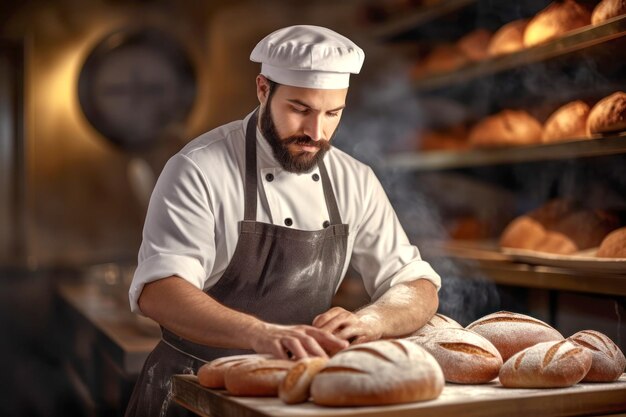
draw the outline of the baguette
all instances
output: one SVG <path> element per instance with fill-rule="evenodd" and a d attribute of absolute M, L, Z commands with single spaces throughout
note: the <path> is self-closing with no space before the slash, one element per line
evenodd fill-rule
<path fill-rule="evenodd" d="M 437 361 L 441 367 L 446 381 L 463 384 L 477 384 L 486 383 L 497 377 L 503 362 L 500 354 L 493 344 L 483 337 L 469 330 L 461 328 L 438 328 L 418 336 L 414 336 L 407 339 L 416 343 L 425 348 Z"/>
<path fill-rule="evenodd" d="M 591 368 L 582 381 L 591 382 L 611 382 L 617 380 L 624 371 L 626 364 L 626 359 L 623 353 L 615 343 L 607 336 L 599 332 L 592 330 L 583 330 L 567 338 L 575 344 L 586 348 L 592 353 L 592 359 Z"/>
<path fill-rule="evenodd" d="M 358 406 L 396 404 L 435 399 L 441 394 L 444 386 L 444 378 L 441 368 L 432 355 L 416 344 L 406 340 L 380 340 L 352 346 L 338 353 L 329 360 L 325 368 L 316 375 L 312 382 L 311 391 L 314 402 L 319 405 L 330 406 Z"/>
<path fill-rule="evenodd" d="M 626 0 L 602 0 L 594 9 L 592 13 L 591 20 L 592 24 L 596 25 L 604 22 L 608 20 L 621 15 L 626 14 Z"/>
<path fill-rule="evenodd" d="M 241 396 L 277 396 L 279 385 L 290 369 L 294 366 L 295 362 L 289 360 L 269 359 L 258 361 L 250 361 L 237 366 L 233 366 L 227 369 L 224 378 L 226 390 L 232 395 Z"/>
<path fill-rule="evenodd" d="M 528 24 L 524 33 L 524 46 L 530 47 L 559 37 L 572 30 L 591 24 L 591 14 L 585 7 L 573 0 L 565 0 L 558 2 L 554 2 L 536 15 Z"/>
<path fill-rule="evenodd" d="M 546 388 L 567 387 L 575 384 L 583 379 L 591 367 L 592 357 L 590 351 L 567 340 L 540 343 L 519 352 L 506 361 L 500 371 L 499 378 L 501 383 L 504 387 L 517 388 Z"/>
<path fill-rule="evenodd" d="M 248 362 L 258 361 L 269 358 L 269 355 L 251 354 L 245 355 L 236 355 L 219 358 L 201 366 L 197 371 L 198 383 L 204 387 L 213 388 L 224 388 L 224 375 L 227 369 L 231 367 L 236 367 Z"/>
<path fill-rule="evenodd" d="M 574 139 L 588 139 L 590 136 L 587 130 L 587 119 L 590 111 L 590 107 L 582 101 L 578 100 L 566 104 L 558 109 L 549 117 L 544 126 L 542 139 L 544 143 L 548 143 Z"/>
<path fill-rule="evenodd" d="M 294 404 L 307 401 L 310 395 L 310 386 L 313 379 L 318 372 L 326 365 L 327 359 L 319 357 L 313 358 L 304 358 L 299 360 L 295 365 L 287 374 L 279 386 L 278 394 L 280 399 L 287 404 Z"/>
<path fill-rule="evenodd" d="M 565 338 L 556 330 L 547 324 L 537 319 L 526 315 L 504 311 L 500 311 L 486 316 L 468 325 L 466 329 L 474 331 L 487 339 L 497 348 L 501 355 L 504 362 L 518 352 L 526 348 L 541 342 L 556 341 L 560 341 Z"/>
<path fill-rule="evenodd" d="M 589 114 L 587 124 L 589 132 L 596 134 L 608 134 L 620 132 L 626 130 L 626 92 L 618 91 L 602 99 L 593 106 Z"/>

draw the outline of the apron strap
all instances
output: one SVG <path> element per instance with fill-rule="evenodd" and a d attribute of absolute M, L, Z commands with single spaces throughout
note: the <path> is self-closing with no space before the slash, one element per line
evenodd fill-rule
<path fill-rule="evenodd" d="M 327 207 L 329 213 L 330 219 L 330 224 L 335 225 L 342 224 L 342 222 L 335 195 L 333 189 L 328 173 L 323 160 L 319 160 L 318 167 L 320 171 L 323 189 Z"/>
<path fill-rule="evenodd" d="M 245 175 L 245 200 L 244 221 L 256 221 L 257 203 L 257 169 L 256 146 L 256 130 L 258 115 L 258 107 L 248 121 L 246 129 L 245 154 L 246 158 Z M 342 224 L 341 218 L 335 196 L 323 159 L 318 164 L 321 176 L 324 195 L 328 212 L 330 217 L 330 223 L 334 225 Z"/>
<path fill-rule="evenodd" d="M 257 203 L 257 171 L 256 148 L 256 131 L 258 108 L 249 119 L 246 129 L 245 153 L 246 157 L 245 174 L 245 204 L 244 221 L 256 221 Z"/>

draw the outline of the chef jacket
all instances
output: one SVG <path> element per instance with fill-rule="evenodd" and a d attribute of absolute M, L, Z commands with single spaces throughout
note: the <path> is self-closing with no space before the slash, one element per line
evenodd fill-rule
<path fill-rule="evenodd" d="M 144 285 L 149 282 L 175 275 L 206 291 L 219 280 L 232 258 L 239 236 L 239 223 L 244 216 L 245 129 L 251 113 L 245 119 L 224 125 L 202 135 L 190 142 L 167 162 L 152 193 L 143 231 L 143 238 L 138 257 L 138 263 L 129 292 L 131 310 L 141 313 L 137 303 Z M 429 280 L 439 289 L 442 281 L 429 264 L 421 259 L 418 249 L 410 243 L 380 183 L 370 168 L 333 146 L 325 155 L 324 159 L 337 201 L 342 221 L 349 225 L 347 253 L 342 278 L 350 264 L 361 275 L 367 292 L 374 301 L 395 284 L 422 278 Z M 257 221 L 305 230 L 318 230 L 326 226 L 329 219 L 319 169 L 300 174 L 285 171 L 276 160 L 269 144 L 257 128 L 257 150 L 258 188 Z"/>

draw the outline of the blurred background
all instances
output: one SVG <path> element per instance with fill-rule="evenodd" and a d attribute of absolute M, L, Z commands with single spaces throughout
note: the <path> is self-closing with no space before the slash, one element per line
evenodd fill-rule
<path fill-rule="evenodd" d="M 626 330 L 622 317 L 626 308 L 626 253 L 610 249 L 625 241 L 626 179 L 626 125 L 597 104 L 626 88 L 626 15 L 602 15 L 597 1 L 396 0 L 231 1 L 151 0 L 0 1 L 0 370 L 0 416 L 121 416 L 144 358 L 160 338 L 155 323 L 130 314 L 126 295 L 135 267 L 145 213 L 153 186 L 166 160 L 196 136 L 219 125 L 245 117 L 257 104 L 254 79 L 260 68 L 248 59 L 254 45 L 270 31 L 296 23 L 327 26 L 351 38 L 366 51 L 364 71 L 352 78 L 347 108 L 334 144 L 375 169 L 410 238 L 443 277 L 440 311 L 465 325 L 486 314 L 503 309 L 529 314 L 555 326 L 565 337 L 587 328 L 603 331 L 625 350 Z M 369 301 L 355 272 L 351 271 L 339 290 L 334 304 L 356 309 Z M 540 233 L 551 245 L 536 246 L 514 237 Z M 541 226 L 541 233 L 515 224 L 520 217 Z"/>

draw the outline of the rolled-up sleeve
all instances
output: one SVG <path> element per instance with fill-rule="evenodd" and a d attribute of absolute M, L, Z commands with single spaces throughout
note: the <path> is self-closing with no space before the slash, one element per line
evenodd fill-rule
<path fill-rule="evenodd" d="M 363 217 L 356 234 L 351 261 L 352 267 L 362 276 L 365 288 L 373 300 L 377 299 L 391 287 L 399 283 L 411 281 L 418 279 L 426 279 L 430 281 L 439 289 L 441 285 L 441 279 L 428 262 L 422 260 L 418 248 L 410 243 L 382 186 L 371 169 L 368 168 L 363 188 L 367 193 L 364 199 Z"/>
<path fill-rule="evenodd" d="M 170 159 L 160 175 L 150 200 L 143 231 L 143 238 L 138 257 L 138 265 L 133 278 L 129 292 L 131 311 L 140 313 L 138 300 L 145 284 L 160 279 L 175 275 L 186 280 L 201 290 L 214 264 L 215 254 L 214 221 L 206 178 L 197 165 L 187 156 L 179 154 Z"/>

